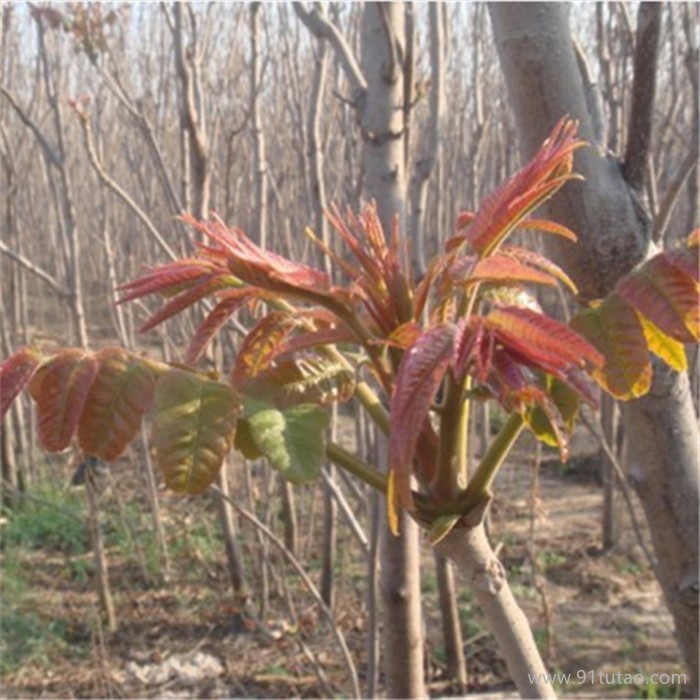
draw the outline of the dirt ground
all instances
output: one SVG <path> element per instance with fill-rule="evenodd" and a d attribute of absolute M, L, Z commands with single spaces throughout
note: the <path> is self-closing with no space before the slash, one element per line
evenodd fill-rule
<path fill-rule="evenodd" d="M 163 504 L 172 559 L 171 582 L 145 581 L 136 559 L 115 546 L 109 552 L 110 572 L 119 621 L 118 631 L 108 634 L 98 616 L 89 553 L 69 554 L 49 547 L 13 552 L 27 586 L 19 599 L 3 585 L 3 614 L 30 615 L 47 629 L 61 621 L 60 643 L 49 642 L 38 652 L 4 667 L 1 697 L 160 697 L 346 697 L 352 694 L 349 672 L 335 637 L 295 573 L 270 551 L 270 603 L 260 619 L 241 617 L 232 602 L 223 553 L 215 536 L 215 514 L 210 499 L 174 500 L 163 493 Z M 547 452 L 540 468 L 533 531 L 532 444 L 524 441 L 499 477 L 491 520 L 491 538 L 507 568 L 516 597 L 523 605 L 552 672 L 573 674 L 557 683 L 557 693 L 583 697 L 676 697 L 677 687 L 626 681 L 624 674 L 682 673 L 671 621 L 655 579 L 622 507 L 620 543 L 608 554 L 601 553 L 601 491 L 584 450 L 564 468 Z M 366 565 L 359 547 L 341 524 L 335 619 L 349 646 L 364 693 L 367 665 Z M 458 588 L 471 692 L 506 698 L 514 693 L 504 665 L 478 611 L 472 608 L 467 590 Z M 432 558 L 426 545 L 423 578 L 428 683 L 433 697 L 455 695 L 446 675 Z M 317 515 L 301 519 L 302 542 L 300 556 L 314 581 L 318 582 L 321 495 L 309 489 L 299 511 Z M 259 543 L 256 535 L 242 527 L 242 540 L 254 591 L 261 583 L 256 566 Z M 116 480 L 125 508 L 129 509 L 129 485 L 134 473 L 126 469 Z M 7 573 L 9 549 L 3 548 L 3 571 Z M 192 535 L 200 525 L 205 526 L 204 537 Z"/>

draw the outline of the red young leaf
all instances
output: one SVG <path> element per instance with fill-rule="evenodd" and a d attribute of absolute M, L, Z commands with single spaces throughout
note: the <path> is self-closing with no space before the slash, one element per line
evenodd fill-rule
<path fill-rule="evenodd" d="M 58 353 L 37 369 L 30 384 L 30 392 L 37 405 L 38 431 L 40 443 L 48 452 L 58 452 L 69 446 L 81 416 L 88 393 L 97 373 L 98 367 L 97 360 L 89 353 L 76 349 L 67 349 Z"/>
<path fill-rule="evenodd" d="M 682 248 L 678 248 L 665 252 L 664 255 L 667 261 L 687 275 L 697 283 L 700 283 L 700 261 L 697 247 L 686 247 Z"/>
<path fill-rule="evenodd" d="M 397 375 L 396 384 L 391 402 L 390 415 L 392 429 L 390 439 L 390 469 L 393 474 L 396 498 L 395 505 L 410 509 L 412 502 L 410 480 L 417 441 L 427 417 L 430 407 L 449 365 L 453 350 L 454 326 L 440 323 L 426 330 L 403 356 Z"/>
<path fill-rule="evenodd" d="M 401 253 L 396 220 L 388 244 L 375 206 L 367 206 L 357 218 L 348 212 L 348 224 L 343 220 L 337 210 L 329 215 L 329 220 L 343 240 L 359 264 L 359 268 L 343 266 L 355 282 L 368 311 L 383 332 L 390 333 L 400 324 L 412 319 L 414 312 L 410 289 L 410 275 L 401 268 Z"/>
<path fill-rule="evenodd" d="M 459 259 L 453 267 L 450 274 L 454 282 L 458 284 L 467 284 L 479 282 L 499 282 L 503 284 L 511 284 L 530 283 L 552 285 L 556 285 L 556 278 L 547 272 L 539 270 L 521 262 L 514 257 L 506 253 L 497 253 L 479 260 L 462 271 L 459 264 L 463 260 L 470 260 L 466 258 Z"/>
<path fill-rule="evenodd" d="M 556 264 L 544 256 L 536 252 L 519 247 L 509 245 L 505 245 L 501 247 L 501 252 L 505 253 L 528 265 L 539 269 L 547 273 L 561 282 L 566 286 L 574 293 L 578 293 L 577 287 L 568 275 Z"/>
<path fill-rule="evenodd" d="M 96 456 L 108 462 L 116 459 L 134 438 L 140 427 L 144 414 L 150 409 L 157 380 L 151 369 L 140 359 L 119 348 L 106 348 L 94 354 L 98 364 L 98 372 L 87 397 L 78 428 L 79 444 L 86 454 Z"/>
<path fill-rule="evenodd" d="M 152 329 L 161 323 L 179 313 L 214 292 L 225 288 L 231 284 L 231 279 L 230 275 L 222 274 L 217 274 L 197 282 L 196 284 L 180 294 L 165 305 L 140 327 L 139 332 L 144 333 Z"/>
<path fill-rule="evenodd" d="M 487 323 L 492 327 L 498 340 L 507 348 L 514 348 L 535 366 L 548 371 L 552 368 L 563 369 L 571 365 L 583 367 L 586 363 L 599 368 L 603 363 L 603 356 L 577 333 L 566 326 L 544 315 L 525 308 L 508 306 L 493 309 L 487 316 Z"/>
<path fill-rule="evenodd" d="M 458 214 L 455 227 L 457 232 L 461 231 L 465 228 L 474 220 L 475 216 L 474 212 L 464 211 Z"/>
<path fill-rule="evenodd" d="M 518 229 L 537 230 L 555 234 L 573 242 L 577 242 L 578 239 L 575 233 L 562 224 L 547 220 L 535 219 L 528 219 L 518 224 Z"/>
<path fill-rule="evenodd" d="M 248 333 L 237 355 L 232 375 L 232 384 L 237 387 L 247 380 L 270 366 L 273 358 L 277 353 L 279 346 L 296 325 L 295 318 L 284 312 L 271 312 L 257 323 Z"/>
<path fill-rule="evenodd" d="M 29 382 L 42 357 L 41 353 L 34 348 L 24 347 L 0 364 L 0 420 L 2 419 L 16 397 Z"/>
<path fill-rule="evenodd" d="M 119 289 L 128 291 L 118 302 L 122 303 L 154 293 L 160 293 L 168 295 L 182 291 L 201 281 L 210 277 L 214 274 L 220 274 L 222 270 L 209 261 L 198 259 L 184 259 L 154 268 L 141 277 L 127 284 L 120 286 Z"/>
<path fill-rule="evenodd" d="M 340 343 L 351 342 L 355 340 L 354 334 L 345 326 L 341 324 L 336 326 L 324 327 L 314 331 L 306 330 L 297 335 L 284 339 L 275 353 L 275 356 L 285 356 L 305 350 L 315 348 L 326 345 L 334 345 Z"/>
<path fill-rule="evenodd" d="M 575 177 L 572 173 L 573 151 L 585 143 L 576 138 L 577 123 L 565 118 L 559 122 L 530 163 L 516 173 L 486 199 L 464 233 L 473 250 L 483 257 L 494 251 L 513 229 L 517 227 L 528 214 L 569 180 Z M 560 228 L 556 233 L 563 233 Z"/>
<path fill-rule="evenodd" d="M 199 359 L 211 340 L 230 318 L 240 307 L 254 299 L 264 298 L 265 292 L 247 287 L 242 289 L 226 290 L 219 295 L 220 300 L 197 328 L 185 355 L 185 363 L 194 364 Z"/>
<path fill-rule="evenodd" d="M 296 290 L 320 296 L 330 291 L 330 282 L 327 274 L 260 248 L 240 230 L 226 227 L 222 220 L 216 217 L 207 222 L 199 221 L 187 214 L 182 220 L 220 245 L 227 254 L 226 259 L 230 271 L 240 279 L 249 284 L 280 293 L 292 293 Z"/>
<path fill-rule="evenodd" d="M 651 321 L 665 334 L 682 343 L 691 343 L 698 340 L 700 334 L 699 303 L 699 290 L 697 282 L 668 260 L 665 254 L 661 253 L 655 256 L 618 282 L 615 292 Z"/>

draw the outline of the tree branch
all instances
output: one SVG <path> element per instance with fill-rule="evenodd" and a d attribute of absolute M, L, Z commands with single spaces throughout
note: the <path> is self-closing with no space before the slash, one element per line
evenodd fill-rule
<path fill-rule="evenodd" d="M 633 188 L 641 191 L 644 184 L 651 144 L 653 107 L 655 94 L 656 70 L 662 11 L 662 3 L 642 2 L 639 7 L 638 15 L 636 44 L 634 60 L 634 78 L 632 94 L 632 103 L 628 129 L 628 136 L 624 158 L 623 173 L 628 184 Z"/>
<path fill-rule="evenodd" d="M 62 164 L 60 158 L 53 147 L 49 144 L 37 125 L 26 113 L 20 106 L 13 94 L 9 90 L 0 84 L 0 90 L 15 111 L 20 119 L 34 134 L 42 149 L 45 153 L 50 163 L 53 167 L 60 168 Z"/>
<path fill-rule="evenodd" d="M 693 149 L 686 157 L 680 166 L 675 178 L 668 187 L 664 196 L 659 205 L 657 215 L 654 222 L 653 238 L 655 242 L 660 242 L 663 238 L 669 223 L 673 209 L 684 186 L 692 172 L 698 165 L 698 158 L 699 154 L 697 149 Z"/>
<path fill-rule="evenodd" d="M 107 172 L 97 153 L 94 143 L 88 115 L 80 110 L 80 107 L 76 109 L 83 132 L 86 151 L 93 168 L 104 185 L 113 192 L 131 209 L 147 228 L 162 250 L 173 260 L 177 258 L 175 251 L 171 248 L 157 229 L 149 217 L 138 205 L 133 199 Z"/>
<path fill-rule="evenodd" d="M 313 9 L 307 10 L 303 2 L 292 2 L 293 8 L 298 17 L 314 36 L 328 41 L 333 47 L 352 89 L 353 95 L 353 103 L 356 107 L 361 104 L 367 91 L 367 82 L 350 47 L 334 24 L 326 16 L 322 3 L 315 3 Z"/>
<path fill-rule="evenodd" d="M 33 263 L 22 255 L 10 249 L 0 240 L 0 251 L 9 258 L 43 281 L 61 298 L 66 298 L 70 295 L 60 285 L 57 280 L 47 272 Z"/>

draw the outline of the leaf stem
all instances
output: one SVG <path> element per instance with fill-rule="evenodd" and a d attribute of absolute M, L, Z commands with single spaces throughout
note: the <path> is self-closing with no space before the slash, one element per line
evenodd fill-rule
<path fill-rule="evenodd" d="M 355 389 L 355 396 L 384 434 L 388 436 L 390 432 L 390 421 L 388 412 L 377 395 L 366 382 L 357 382 Z M 349 360 L 333 345 L 324 345 L 319 348 L 327 357 L 352 369 L 353 367 Z M 279 298 L 269 302 L 278 309 L 293 313 L 296 309 L 284 299 Z M 388 377 L 383 374 L 383 379 L 388 382 Z M 375 365 L 379 372 L 380 368 L 375 361 Z M 367 350 L 368 344 L 363 344 Z"/>
<path fill-rule="evenodd" d="M 459 500 L 459 512 L 467 513 L 482 501 L 488 492 L 495 476 L 525 425 L 523 417 L 518 413 L 512 413 L 492 442 L 474 474 L 470 480 L 466 490 Z"/>
<path fill-rule="evenodd" d="M 329 442 L 326 446 L 326 452 L 327 456 L 332 462 L 354 475 L 377 491 L 385 495 L 387 492 L 387 477 L 383 474 L 375 469 L 362 459 L 351 453 L 335 443 Z"/>

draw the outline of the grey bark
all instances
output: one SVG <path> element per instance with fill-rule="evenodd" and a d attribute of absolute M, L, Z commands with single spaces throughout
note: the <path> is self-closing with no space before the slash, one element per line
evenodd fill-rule
<path fill-rule="evenodd" d="M 366 99 L 360 116 L 363 141 L 364 186 L 366 196 L 375 200 L 379 217 L 385 230 L 390 232 L 395 216 L 404 225 L 406 183 L 403 144 L 403 81 L 402 60 L 404 40 L 404 3 L 371 3 L 365 5 L 362 20 L 361 42 L 362 68 L 367 81 Z M 421 616 L 419 530 L 415 523 L 403 513 L 400 517 L 400 534 L 395 538 L 385 524 L 382 535 L 382 564 L 380 585 L 384 621 L 383 642 L 385 683 L 388 696 L 407 698 L 426 696 L 424 676 L 422 620 Z"/>
<path fill-rule="evenodd" d="M 690 693 L 698 693 L 698 426 L 686 375 L 656 366 L 651 391 L 645 397 L 626 403 L 623 408 L 624 427 L 630 442 L 630 475 L 644 508 L 659 562 L 659 579 L 675 623 L 677 637 L 691 674 Z M 558 119 L 567 114 L 581 121 L 581 136 L 590 140 L 593 135 L 568 24 L 567 7 L 558 3 L 491 3 L 490 11 L 498 49 L 525 154 L 532 154 Z M 611 290 L 618 278 L 650 253 L 652 225 L 636 190 L 625 181 L 623 164 L 591 147 L 577 153 L 575 168 L 586 180 L 569 184 L 555 197 L 550 208 L 552 217 L 575 229 L 580 238 L 577 246 L 552 245 L 552 252 L 578 285 L 584 297 L 601 297 Z"/>
<path fill-rule="evenodd" d="M 426 233 L 425 228 L 429 178 L 438 157 L 438 147 L 444 108 L 445 52 L 444 27 L 445 21 L 445 7 L 443 3 L 432 3 L 429 7 L 429 18 L 431 82 L 429 97 L 429 114 L 424 137 L 419 140 L 419 152 L 410 184 L 409 201 L 411 206 L 410 231 L 410 239 L 412 247 L 413 268 L 417 278 L 421 278 L 427 268 L 426 255 Z"/>
<path fill-rule="evenodd" d="M 259 88 L 262 77 L 260 61 L 260 26 L 259 22 L 260 2 L 252 2 L 250 6 L 250 49 L 251 53 L 250 76 L 250 119 L 253 144 L 255 206 L 254 211 L 253 236 L 262 247 L 266 247 L 267 237 L 267 169 L 264 132 L 262 126 L 262 119 L 259 95 Z"/>
<path fill-rule="evenodd" d="M 463 640 L 459 612 L 457 604 L 454 574 L 452 562 L 435 552 L 435 565 L 438 589 L 438 593 L 448 677 L 452 681 L 458 692 L 463 693 L 467 692 L 467 669 L 463 647 Z"/>
<path fill-rule="evenodd" d="M 489 626 L 497 641 L 499 649 L 521 696 L 528 698 L 542 698 L 553 697 L 552 687 L 541 680 L 546 670 L 537 650 L 528 621 L 515 600 L 506 578 L 505 570 L 490 546 L 482 524 L 472 528 L 456 527 L 436 546 L 437 552 L 453 561 L 459 570 L 465 575 L 477 601 L 483 610 Z"/>

